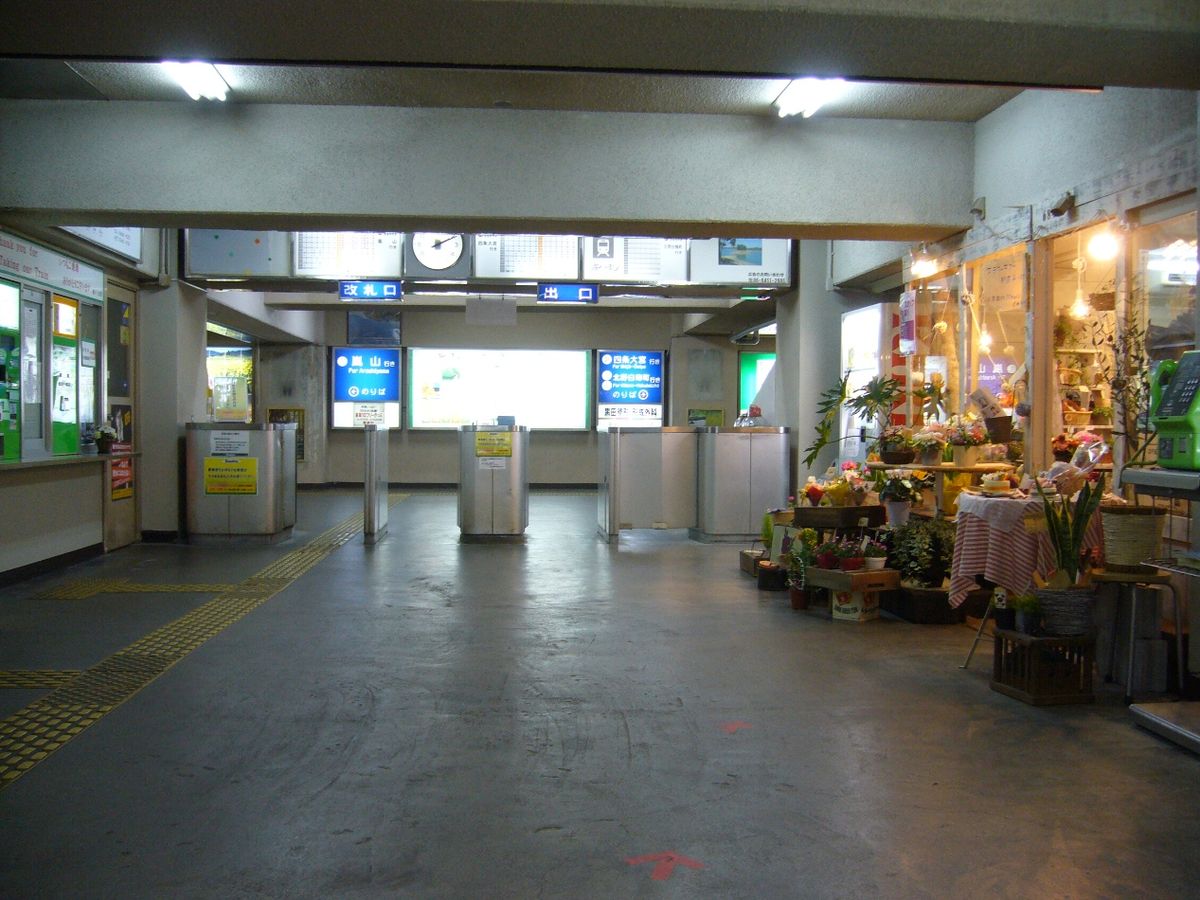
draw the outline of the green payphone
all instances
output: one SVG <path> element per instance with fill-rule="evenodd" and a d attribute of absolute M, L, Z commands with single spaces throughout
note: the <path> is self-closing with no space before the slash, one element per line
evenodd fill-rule
<path fill-rule="evenodd" d="M 1188 351 L 1183 354 L 1178 362 L 1172 360 L 1162 361 L 1151 380 L 1151 421 L 1158 433 L 1158 466 L 1172 469 L 1200 470 L 1200 351 Z"/>
<path fill-rule="evenodd" d="M 18 286 L 6 281 L 0 281 L 0 462 L 18 460 L 20 456 L 20 413 L 21 409 L 20 388 L 20 346 L 19 323 L 20 293 Z"/>

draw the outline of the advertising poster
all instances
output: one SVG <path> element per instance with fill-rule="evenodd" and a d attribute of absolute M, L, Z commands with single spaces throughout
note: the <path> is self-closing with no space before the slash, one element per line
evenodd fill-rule
<path fill-rule="evenodd" d="M 113 460 L 109 463 L 110 475 L 110 498 L 114 501 L 133 497 L 133 459 L 128 457 Z M 119 451 L 114 443 L 114 452 L 128 452 L 128 444 L 123 451 Z"/>

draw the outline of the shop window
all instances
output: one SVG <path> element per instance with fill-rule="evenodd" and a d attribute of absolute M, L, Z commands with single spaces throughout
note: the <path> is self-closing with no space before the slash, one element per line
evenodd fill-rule
<path fill-rule="evenodd" d="M 909 420 L 917 426 L 926 421 L 943 421 L 962 410 L 959 327 L 962 314 L 959 301 L 959 275 L 951 273 L 931 278 L 919 284 L 915 291 L 915 335 L 914 352 L 908 354 L 911 410 Z"/>
<path fill-rule="evenodd" d="M 1002 252 L 970 262 L 964 267 L 968 291 L 964 298 L 965 315 L 969 318 L 962 349 L 965 363 L 965 390 L 968 396 L 981 388 L 996 400 L 1008 415 L 1023 416 L 1028 398 L 1028 375 L 1030 364 L 1026 331 L 1028 304 L 1026 254 L 1024 245 L 1018 245 Z"/>
<path fill-rule="evenodd" d="M 1197 269 L 1197 213 L 1193 212 L 1142 226 L 1134 232 L 1133 279 L 1131 294 L 1131 315 L 1141 314 L 1146 331 L 1146 354 L 1152 364 L 1169 359 L 1178 360 L 1182 353 L 1195 349 L 1195 312 Z"/>

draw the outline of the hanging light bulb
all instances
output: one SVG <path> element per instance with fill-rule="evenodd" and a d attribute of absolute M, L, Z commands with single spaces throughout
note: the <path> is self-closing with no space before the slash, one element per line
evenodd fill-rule
<path fill-rule="evenodd" d="M 1089 256 L 1098 261 L 1105 262 L 1115 259 L 1120 249 L 1119 238 L 1106 226 L 1090 238 L 1087 249 Z"/>
<path fill-rule="evenodd" d="M 937 272 L 937 268 L 935 260 L 929 255 L 924 244 L 922 244 L 920 249 L 913 257 L 911 268 L 912 277 L 923 279 L 931 277 Z"/>
<path fill-rule="evenodd" d="M 987 329 L 986 325 L 981 325 L 978 341 L 978 347 L 981 352 L 986 353 L 990 351 L 993 343 L 993 339 L 990 333 Z"/>
<path fill-rule="evenodd" d="M 1091 307 L 1081 287 L 1076 289 L 1074 300 L 1070 308 L 1069 313 L 1071 317 L 1078 320 L 1086 318 L 1091 315 Z"/>

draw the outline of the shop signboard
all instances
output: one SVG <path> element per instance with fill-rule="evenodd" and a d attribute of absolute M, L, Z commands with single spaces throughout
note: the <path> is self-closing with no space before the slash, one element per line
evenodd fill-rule
<path fill-rule="evenodd" d="M 597 423 L 601 428 L 624 424 L 628 425 L 661 426 L 663 417 L 664 352 L 660 351 L 628 350 L 600 350 L 599 355 L 598 378 L 598 400 Z"/>

